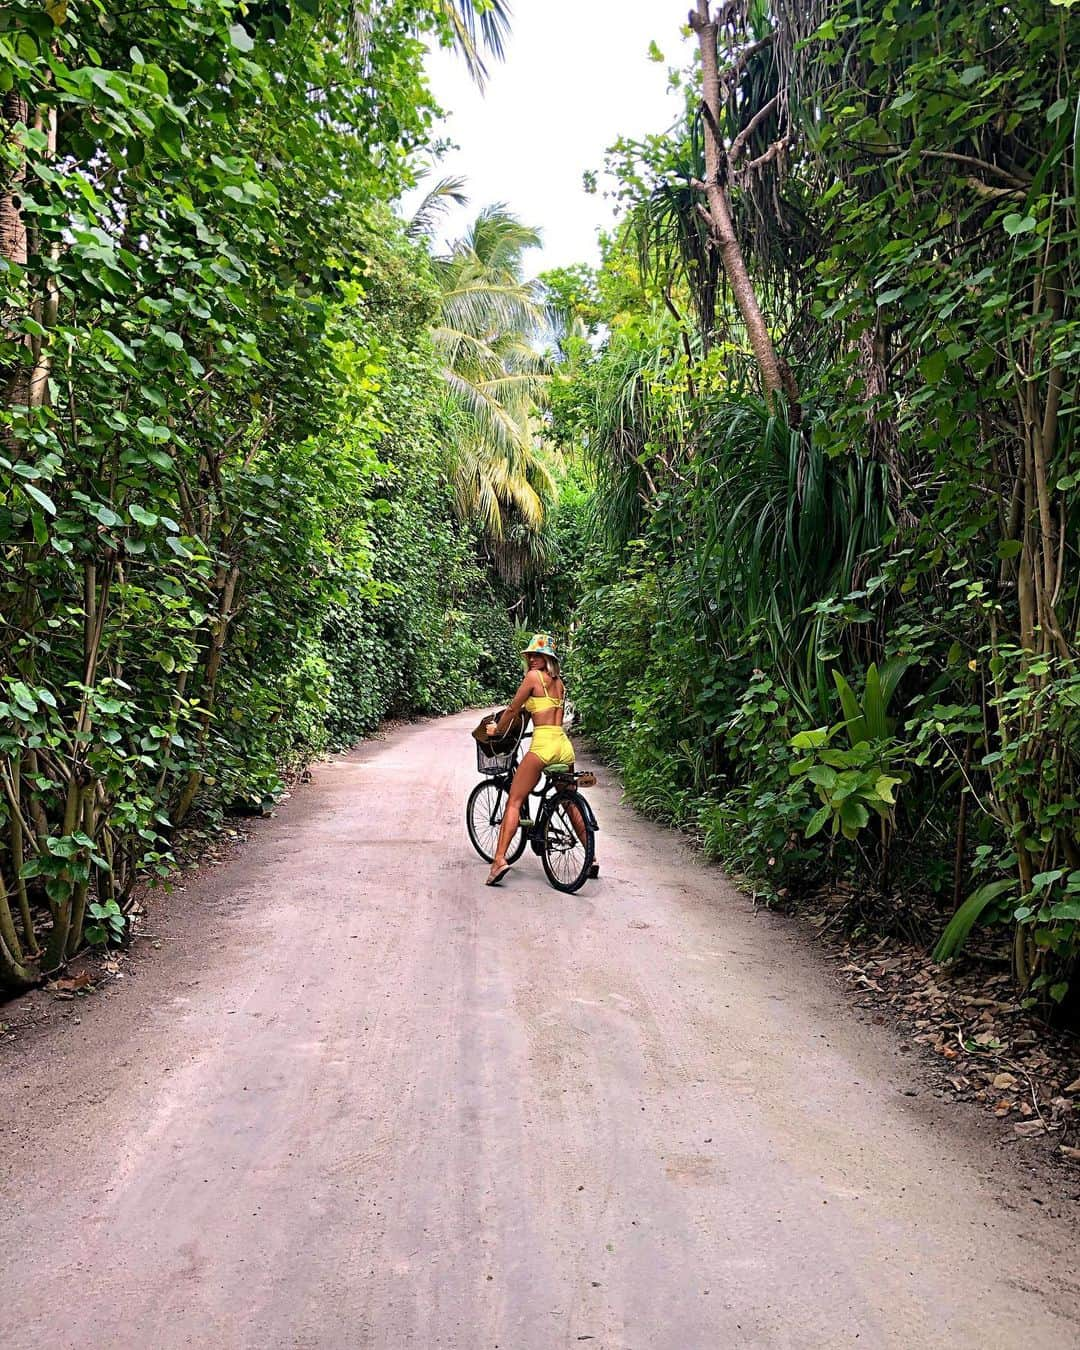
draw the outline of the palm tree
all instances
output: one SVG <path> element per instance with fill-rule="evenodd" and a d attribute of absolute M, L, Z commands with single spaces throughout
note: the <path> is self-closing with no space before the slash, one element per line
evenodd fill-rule
<path fill-rule="evenodd" d="M 479 13 L 473 0 L 435 0 L 434 8 L 445 18 L 452 32 L 455 48 L 464 59 L 471 76 L 479 87 L 483 88 L 489 73 L 480 54 L 480 46 L 484 47 L 499 61 L 505 56 L 505 40 L 510 30 L 511 6 L 504 0 L 491 0 Z"/>
<path fill-rule="evenodd" d="M 525 565 L 525 556 L 535 551 L 544 515 L 544 502 L 553 490 L 552 476 L 536 443 L 537 418 L 549 381 L 548 363 L 535 345 L 546 330 L 546 311 L 536 284 L 522 279 L 522 254 L 540 243 L 538 232 L 524 225 L 501 204 L 486 207 L 446 255 L 433 260 L 441 292 L 439 315 L 432 335 L 447 388 L 447 408 L 452 437 L 451 476 L 459 515 L 476 522 L 512 572 Z"/>

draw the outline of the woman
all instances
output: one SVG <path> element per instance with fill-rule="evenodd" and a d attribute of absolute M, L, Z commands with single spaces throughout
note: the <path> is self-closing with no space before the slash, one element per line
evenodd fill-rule
<path fill-rule="evenodd" d="M 574 765 L 576 751 L 563 729 L 565 686 L 561 678 L 554 642 L 548 634 L 536 634 L 523 653 L 527 667 L 527 672 L 512 702 L 499 719 L 488 722 L 486 730 L 492 739 L 504 734 L 523 709 L 531 715 L 533 726 L 531 747 L 520 763 L 511 784 L 508 803 L 501 825 L 496 852 L 486 884 L 497 885 L 510 869 L 505 854 L 518 829 L 522 806 L 537 784 L 544 768 L 555 763 Z M 575 821 L 575 828 L 583 838 L 584 826 Z M 598 864 L 594 863 L 590 874 L 599 875 Z"/>

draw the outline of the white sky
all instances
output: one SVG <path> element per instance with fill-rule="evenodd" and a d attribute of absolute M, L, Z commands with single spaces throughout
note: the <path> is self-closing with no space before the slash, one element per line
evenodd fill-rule
<path fill-rule="evenodd" d="M 460 174 L 466 177 L 469 206 L 449 214 L 439 236 L 454 238 L 483 205 L 503 201 L 527 224 L 543 229 L 544 247 L 527 256 L 527 270 L 531 275 L 551 267 L 599 260 L 596 231 L 613 223 L 612 203 L 600 194 L 586 195 L 581 182 L 584 170 L 601 170 L 606 148 L 621 136 L 635 137 L 664 132 L 681 111 L 681 96 L 667 92 L 667 67 L 684 65 L 687 53 L 679 30 L 686 21 L 687 0 L 513 0 L 513 23 L 504 63 L 486 58 L 490 76 L 483 96 L 471 81 L 461 59 L 438 49 L 429 56 L 428 72 L 435 96 L 449 114 L 441 133 L 461 147 L 448 153 L 433 176 Z M 646 54 L 653 39 L 666 57 L 663 63 L 652 62 Z M 414 192 L 403 203 L 406 211 L 422 193 Z"/>

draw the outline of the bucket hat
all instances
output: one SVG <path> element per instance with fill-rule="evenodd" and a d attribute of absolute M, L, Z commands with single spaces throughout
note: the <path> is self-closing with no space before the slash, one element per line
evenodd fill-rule
<path fill-rule="evenodd" d="M 528 646 L 522 651 L 522 655 L 537 654 L 548 656 L 558 660 L 555 642 L 550 634 L 536 633 Z"/>

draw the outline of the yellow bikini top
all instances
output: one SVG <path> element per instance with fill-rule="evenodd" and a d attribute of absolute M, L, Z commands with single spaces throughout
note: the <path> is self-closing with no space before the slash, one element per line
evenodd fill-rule
<path fill-rule="evenodd" d="M 532 696 L 525 702 L 524 708 L 533 716 L 538 712 L 562 708 L 564 700 L 553 698 L 547 694 L 547 686 L 544 677 L 540 675 L 541 683 L 546 693 L 542 696 Z"/>

